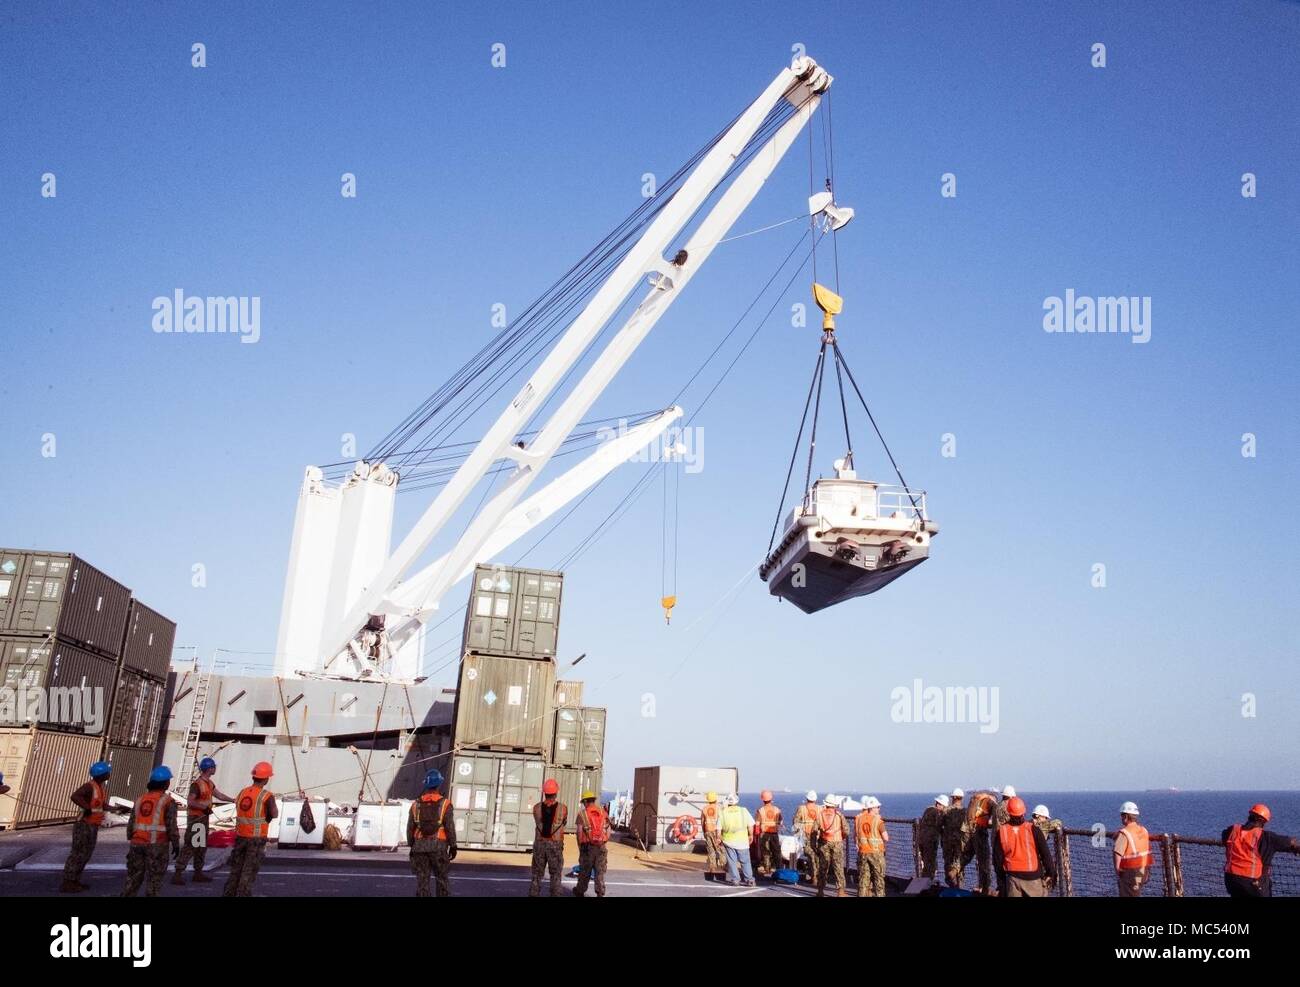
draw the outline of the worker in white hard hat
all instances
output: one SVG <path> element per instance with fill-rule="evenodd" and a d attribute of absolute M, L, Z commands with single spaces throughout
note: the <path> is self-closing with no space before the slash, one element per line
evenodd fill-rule
<path fill-rule="evenodd" d="M 734 886 L 739 885 L 749 887 L 755 886 L 755 882 L 750 851 L 756 822 L 748 809 L 740 806 L 738 797 L 734 792 L 726 797 L 727 804 L 721 815 L 722 841 L 726 855 L 726 884 Z"/>
<path fill-rule="evenodd" d="M 705 881 L 720 881 L 725 879 L 726 856 L 721 837 L 721 820 L 723 808 L 716 791 L 708 791 L 706 795 L 706 802 L 701 812 L 700 823 L 706 854 Z"/>
<path fill-rule="evenodd" d="M 807 861 L 807 871 L 810 884 L 817 886 L 820 869 L 820 864 L 817 842 L 818 830 L 817 807 L 818 797 L 816 791 L 810 790 L 806 793 L 804 802 L 797 808 L 793 822 L 793 830 L 800 839 L 803 856 Z"/>
<path fill-rule="evenodd" d="M 1114 858 L 1119 897 L 1138 897 L 1152 870 L 1153 862 L 1148 831 L 1137 821 L 1140 813 L 1137 805 L 1131 801 L 1125 801 L 1120 808 L 1122 828 L 1116 833 L 1114 841 Z"/>
<path fill-rule="evenodd" d="M 964 857 L 969 831 L 966 815 L 966 810 L 963 805 L 964 793 L 961 788 L 954 788 L 950 797 L 950 803 L 943 814 L 941 830 L 945 879 L 949 887 L 961 888 L 965 864 Z"/>
<path fill-rule="evenodd" d="M 823 897 L 826 880 L 833 875 L 835 879 L 838 897 L 847 897 L 845 872 L 846 862 L 846 844 L 848 836 L 847 822 L 836 801 L 828 794 L 818 812 L 818 842 L 820 858 L 820 871 L 816 896 Z"/>
<path fill-rule="evenodd" d="M 943 816 L 949 804 L 949 797 L 945 795 L 937 795 L 932 805 L 923 812 L 917 828 L 917 842 L 921 857 L 921 876 L 932 879 L 936 876 L 938 853 L 941 837 Z"/>
<path fill-rule="evenodd" d="M 858 897 L 885 897 L 886 847 L 889 837 L 880 812 L 881 804 L 877 797 L 864 795 L 861 800 L 863 809 L 855 819 L 854 828 L 858 853 Z"/>

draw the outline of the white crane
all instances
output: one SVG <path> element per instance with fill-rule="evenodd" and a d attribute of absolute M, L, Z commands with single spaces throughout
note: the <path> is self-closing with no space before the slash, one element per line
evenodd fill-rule
<path fill-rule="evenodd" d="M 327 487 L 318 468 L 309 467 L 300 494 L 277 648 L 277 673 L 410 680 L 418 670 L 422 626 L 449 588 L 481 561 L 487 561 L 663 433 L 683 412 L 673 406 L 611 442 L 526 500 L 528 488 L 760 190 L 818 106 L 833 79 L 811 58 L 801 57 L 784 69 L 708 150 L 616 266 L 397 547 L 389 552 L 396 473 L 383 463 L 360 462 L 342 488 Z M 647 273 L 651 285 L 637 307 L 528 443 L 518 441 L 521 433 Z M 484 477 L 507 460 L 515 464 L 502 489 L 478 510 L 450 551 L 408 578 L 407 574 Z M 821 192 L 810 200 L 809 209 L 836 230 L 852 215 Z M 731 181 L 670 261 L 664 254 L 728 177 Z M 794 110 L 756 151 L 750 145 L 783 100 Z"/>

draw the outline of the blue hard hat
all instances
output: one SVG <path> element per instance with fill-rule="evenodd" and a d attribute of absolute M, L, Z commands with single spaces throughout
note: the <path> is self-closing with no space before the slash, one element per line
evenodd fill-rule
<path fill-rule="evenodd" d="M 98 761 L 91 765 L 89 772 L 90 777 L 98 779 L 98 778 L 107 777 L 111 772 L 111 765 L 106 762 Z"/>
<path fill-rule="evenodd" d="M 431 789 L 441 787 L 444 779 L 442 774 L 438 769 L 433 769 L 426 774 L 425 783 L 425 789 Z"/>
<path fill-rule="evenodd" d="M 171 771 L 166 765 L 161 765 L 154 768 L 151 773 L 149 779 L 149 783 L 163 783 L 170 782 L 173 776 Z"/>
<path fill-rule="evenodd" d="M 210 757 L 204 757 L 199 763 L 199 767 L 200 771 L 205 771 L 215 769 L 217 765 L 214 759 Z"/>

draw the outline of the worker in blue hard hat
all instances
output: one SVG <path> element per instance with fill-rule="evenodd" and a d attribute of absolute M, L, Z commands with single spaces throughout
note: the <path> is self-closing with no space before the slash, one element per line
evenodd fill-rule
<path fill-rule="evenodd" d="M 97 845 L 98 831 L 103 822 L 108 799 L 107 784 L 111 774 L 111 764 L 98 760 L 89 769 L 90 780 L 71 794 L 70 799 L 83 813 L 73 824 L 71 851 L 66 861 L 60 890 L 65 893 L 73 893 L 88 890 L 89 886 L 80 882 L 80 878 Z"/>
<path fill-rule="evenodd" d="M 128 854 L 126 882 L 122 894 L 125 898 L 134 896 L 147 879 L 146 895 L 152 897 L 159 895 L 170 857 L 180 854 L 180 836 L 177 821 L 177 802 L 167 791 L 172 779 L 172 771 L 162 764 L 151 771 L 146 791 L 136 798 L 127 827 Z"/>
<path fill-rule="evenodd" d="M 194 883 L 209 883 L 213 880 L 203 872 L 209 833 L 209 824 L 215 801 L 234 802 L 233 798 L 217 790 L 213 778 L 217 769 L 217 762 L 212 757 L 203 757 L 199 763 L 199 774 L 190 785 L 187 798 L 187 826 L 180 853 L 176 860 L 175 871 L 172 881 L 173 885 L 185 885 L 184 872 L 190 860 L 194 862 Z"/>
<path fill-rule="evenodd" d="M 449 864 L 457 855 L 455 823 L 450 802 L 441 791 L 444 780 L 440 771 L 433 769 L 426 774 L 423 793 L 412 803 L 407 825 L 407 841 L 410 847 L 410 862 L 417 879 L 416 897 L 430 897 L 430 876 L 435 880 L 437 897 L 450 897 Z"/>

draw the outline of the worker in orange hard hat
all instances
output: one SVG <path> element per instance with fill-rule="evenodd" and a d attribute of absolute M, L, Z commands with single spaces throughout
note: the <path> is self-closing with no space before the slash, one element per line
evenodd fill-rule
<path fill-rule="evenodd" d="M 764 789 L 761 793 L 762 804 L 756 814 L 756 826 L 759 854 L 759 859 L 757 872 L 759 876 L 774 877 L 776 871 L 781 865 L 780 836 L 783 819 L 781 810 L 773 802 L 773 791 Z"/>
<path fill-rule="evenodd" d="M 1225 887 L 1231 897 L 1271 897 L 1271 864 L 1273 855 L 1279 850 L 1300 850 L 1300 841 L 1280 834 L 1266 832 L 1265 827 L 1272 817 L 1267 805 L 1258 803 L 1250 807 L 1245 825 L 1236 824 L 1224 830 L 1222 836 L 1225 843 L 1226 857 L 1224 877 Z"/>
<path fill-rule="evenodd" d="M 549 870 L 550 882 L 550 896 L 560 897 L 562 880 L 564 833 L 567 820 L 567 806 L 558 799 L 559 785 L 555 778 L 547 778 L 542 785 L 542 801 L 534 803 L 532 810 L 535 825 L 529 897 L 540 896 L 542 874 Z"/>
<path fill-rule="evenodd" d="M 273 773 L 271 764 L 264 761 L 256 763 L 251 771 L 252 783 L 241 791 L 236 798 L 236 840 L 229 859 L 230 874 L 223 890 L 223 897 L 250 896 L 267 846 L 270 822 L 277 818 L 278 812 L 273 795 L 266 786 Z"/>
<path fill-rule="evenodd" d="M 1011 796 L 1006 802 L 1007 820 L 995 828 L 992 840 L 992 857 L 1002 897 L 1044 897 L 1056 877 L 1054 861 L 1043 830 L 1032 822 L 1026 820 L 1027 806 L 1019 796 Z"/>

